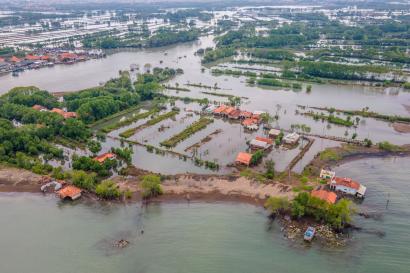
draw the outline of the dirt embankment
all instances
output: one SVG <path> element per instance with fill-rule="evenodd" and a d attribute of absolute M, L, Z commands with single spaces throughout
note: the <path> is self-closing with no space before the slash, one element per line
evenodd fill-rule
<path fill-rule="evenodd" d="M 392 124 L 393 128 L 396 132 L 403 133 L 410 133 L 410 124 L 404 123 L 396 122 Z"/>
<path fill-rule="evenodd" d="M 40 192 L 40 188 L 42 180 L 42 176 L 38 175 L 26 170 L 12 167 L 4 166 L 0 166 L 0 192 Z"/>
<path fill-rule="evenodd" d="M 239 201 L 257 204 L 263 204 L 266 199 L 270 196 L 283 196 L 292 199 L 294 195 L 291 186 L 279 183 L 262 184 L 243 177 L 236 176 L 196 175 L 185 174 L 181 175 L 169 176 L 161 182 L 162 187 L 165 194 L 156 200 L 187 200 L 192 201 L 196 200 L 207 201 Z M 129 177 L 125 178 L 117 177 L 115 180 L 121 189 L 129 189 L 134 192 L 140 192 L 141 190 L 138 177 Z"/>

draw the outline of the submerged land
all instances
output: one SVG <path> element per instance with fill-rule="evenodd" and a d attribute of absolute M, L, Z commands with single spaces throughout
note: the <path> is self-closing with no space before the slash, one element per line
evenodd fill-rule
<path fill-rule="evenodd" d="M 41 192 L 41 187 L 56 182 L 63 188 L 78 189 L 83 200 L 101 203 L 124 204 L 188 203 L 225 201 L 246 203 L 265 207 L 266 218 L 280 223 L 282 233 L 290 240 L 303 241 L 303 233 L 310 225 L 317 229 L 317 242 L 321 245 L 345 247 L 354 242 L 349 235 L 361 229 L 357 216 L 372 222 L 372 211 L 362 205 L 363 199 L 331 188 L 332 178 L 322 177 L 322 170 L 330 171 L 361 159 L 380 158 L 404 158 L 410 156 L 409 30 L 409 8 L 404 4 L 379 4 L 371 10 L 361 4 L 353 7 L 331 3 L 322 5 L 284 6 L 223 6 L 211 9 L 201 5 L 190 9 L 171 9 L 161 6 L 141 11 L 127 5 L 105 10 L 81 10 L 77 7 L 58 6 L 63 13 L 23 13 L 10 9 L 0 19 L 0 63 L 0 132 L 0 192 Z M 314 194 L 322 190 L 336 196 L 330 200 Z M 66 198 L 60 191 L 49 186 L 45 191 Z M 363 181 L 356 182 L 357 173 L 352 172 L 351 180 L 366 187 Z M 346 170 L 335 175 L 345 178 Z"/>

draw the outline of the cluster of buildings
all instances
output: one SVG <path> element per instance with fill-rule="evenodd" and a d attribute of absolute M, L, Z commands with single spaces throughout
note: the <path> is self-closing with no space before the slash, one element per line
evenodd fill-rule
<path fill-rule="evenodd" d="M 44 111 L 56 113 L 60 115 L 65 119 L 72 118 L 77 118 L 77 114 L 74 112 L 67 112 L 66 109 L 53 108 L 50 110 L 43 106 L 39 105 L 35 105 L 31 107 L 34 108 L 32 109 L 39 111 L 44 112 Z"/>
<path fill-rule="evenodd" d="M 48 66 L 52 66 L 55 64 L 71 64 L 76 62 L 85 61 L 91 58 L 98 58 L 103 56 L 103 53 L 99 51 L 84 51 L 74 52 L 58 51 L 52 50 L 54 51 L 44 51 L 33 53 L 28 54 L 23 57 L 12 56 L 6 57 L 0 57 L 0 74 L 3 73 L 13 72 L 15 73 L 29 69 L 38 69 L 42 67 Z"/>
<path fill-rule="evenodd" d="M 247 129 L 252 130 L 258 130 L 260 125 L 262 121 L 260 116 L 265 112 L 261 111 L 252 111 L 254 112 L 244 111 L 239 109 L 231 106 L 223 105 L 218 106 L 214 105 L 209 105 L 204 111 L 207 113 L 226 118 L 233 120 L 241 120 L 241 124 Z"/>
<path fill-rule="evenodd" d="M 82 191 L 81 189 L 75 186 L 67 184 L 64 180 L 53 180 L 51 177 L 47 176 L 43 176 L 42 179 L 42 184 L 43 184 L 40 189 L 43 192 L 48 192 L 51 188 L 61 199 L 66 200 L 66 199 L 70 200 L 75 200 L 81 197 Z"/>
<path fill-rule="evenodd" d="M 353 197 L 363 198 L 365 197 L 366 187 L 358 182 L 346 177 L 337 177 L 334 171 L 327 170 L 322 169 L 320 174 L 320 178 L 325 179 L 329 181 L 328 185 L 330 190 L 322 189 L 314 190 L 310 193 L 313 196 L 323 200 L 331 204 L 336 204 L 338 197 L 336 193 L 340 193 L 344 195 L 355 196 Z"/>

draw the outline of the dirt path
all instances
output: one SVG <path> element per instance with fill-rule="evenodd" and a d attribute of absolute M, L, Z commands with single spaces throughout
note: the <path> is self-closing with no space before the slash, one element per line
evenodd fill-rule
<path fill-rule="evenodd" d="M 40 187 L 42 179 L 42 175 L 38 175 L 26 170 L 10 167 L 0 166 L 0 192 L 40 192 Z"/>

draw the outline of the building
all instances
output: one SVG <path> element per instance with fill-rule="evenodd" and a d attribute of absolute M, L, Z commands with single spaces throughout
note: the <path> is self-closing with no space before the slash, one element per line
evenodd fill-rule
<path fill-rule="evenodd" d="M 234 107 L 227 107 L 221 114 L 226 117 L 227 117 L 233 112 L 236 110 Z"/>
<path fill-rule="evenodd" d="M 270 136 L 268 137 L 275 138 L 280 135 L 281 131 L 278 129 L 271 129 L 268 134 Z"/>
<path fill-rule="evenodd" d="M 59 56 L 60 61 L 65 62 L 72 62 L 78 59 L 78 55 L 73 53 L 65 52 L 63 54 L 62 52 Z"/>
<path fill-rule="evenodd" d="M 82 190 L 80 188 L 70 185 L 69 185 L 58 191 L 58 194 L 61 199 L 68 199 L 75 200 L 81 197 Z"/>
<path fill-rule="evenodd" d="M 298 142 L 300 138 L 300 136 L 296 133 L 295 132 L 290 134 L 289 134 L 284 137 L 283 140 L 286 144 L 294 145 L 294 144 L 298 143 Z"/>
<path fill-rule="evenodd" d="M 333 171 L 322 169 L 320 173 L 320 178 L 325 179 L 330 179 L 332 180 L 335 176 L 335 172 Z"/>
<path fill-rule="evenodd" d="M 216 115 L 223 115 L 223 112 L 226 110 L 227 106 L 225 105 L 221 105 L 218 107 L 214 110 L 213 109 L 213 114 Z"/>
<path fill-rule="evenodd" d="M 235 162 L 236 164 L 240 164 L 248 166 L 251 164 L 252 155 L 248 153 L 244 152 L 240 152 L 237 156 Z"/>
<path fill-rule="evenodd" d="M 10 62 L 15 63 L 20 63 L 22 60 L 19 58 L 15 56 L 12 56 L 10 60 Z"/>
<path fill-rule="evenodd" d="M 207 114 L 213 113 L 213 112 L 217 107 L 216 105 L 210 104 L 212 105 L 208 105 L 204 110 L 204 112 L 209 113 Z"/>
<path fill-rule="evenodd" d="M 229 120 L 230 119 L 238 120 L 240 116 L 241 111 L 237 109 L 235 109 L 235 110 L 231 112 L 228 116 Z"/>
<path fill-rule="evenodd" d="M 111 153 L 105 153 L 103 154 L 98 156 L 93 159 L 99 162 L 99 163 L 103 163 L 105 160 L 109 159 L 113 159 L 117 156 L 115 154 Z"/>
<path fill-rule="evenodd" d="M 337 195 L 333 192 L 328 191 L 324 190 L 314 190 L 311 192 L 311 196 L 318 198 L 327 202 L 331 204 L 335 204 L 337 199 Z"/>
<path fill-rule="evenodd" d="M 355 196 L 362 198 L 365 196 L 366 188 L 366 187 L 355 181 L 354 181 L 350 178 L 335 177 L 331 180 L 330 187 L 331 189 L 337 191 L 343 192 L 343 193 Z"/>
<path fill-rule="evenodd" d="M 250 145 L 251 149 L 255 149 L 260 150 L 258 149 L 265 150 L 266 150 L 272 147 L 272 143 L 263 139 L 256 137 L 257 138 L 253 139 L 249 142 L 249 147 Z"/>
<path fill-rule="evenodd" d="M 239 117 L 242 119 L 247 119 L 252 117 L 252 113 L 247 111 L 241 111 Z"/>
<path fill-rule="evenodd" d="M 262 137 L 256 136 L 255 139 L 259 141 L 262 141 L 270 145 L 274 144 L 273 143 L 273 140 L 269 138 Z"/>
<path fill-rule="evenodd" d="M 258 124 L 257 123 L 254 119 L 248 118 L 249 119 L 245 119 L 242 123 L 242 124 L 246 129 L 253 130 L 258 130 L 259 128 Z"/>
<path fill-rule="evenodd" d="M 32 108 L 32 109 L 43 112 L 45 111 L 49 111 L 48 110 L 46 107 L 39 105 L 35 104 L 37 105 L 33 105 Z"/>
<path fill-rule="evenodd" d="M 77 116 L 78 115 L 74 112 L 67 112 L 61 109 L 57 108 L 54 108 L 50 111 L 56 113 L 62 116 L 66 119 L 71 118 L 76 118 Z"/>

